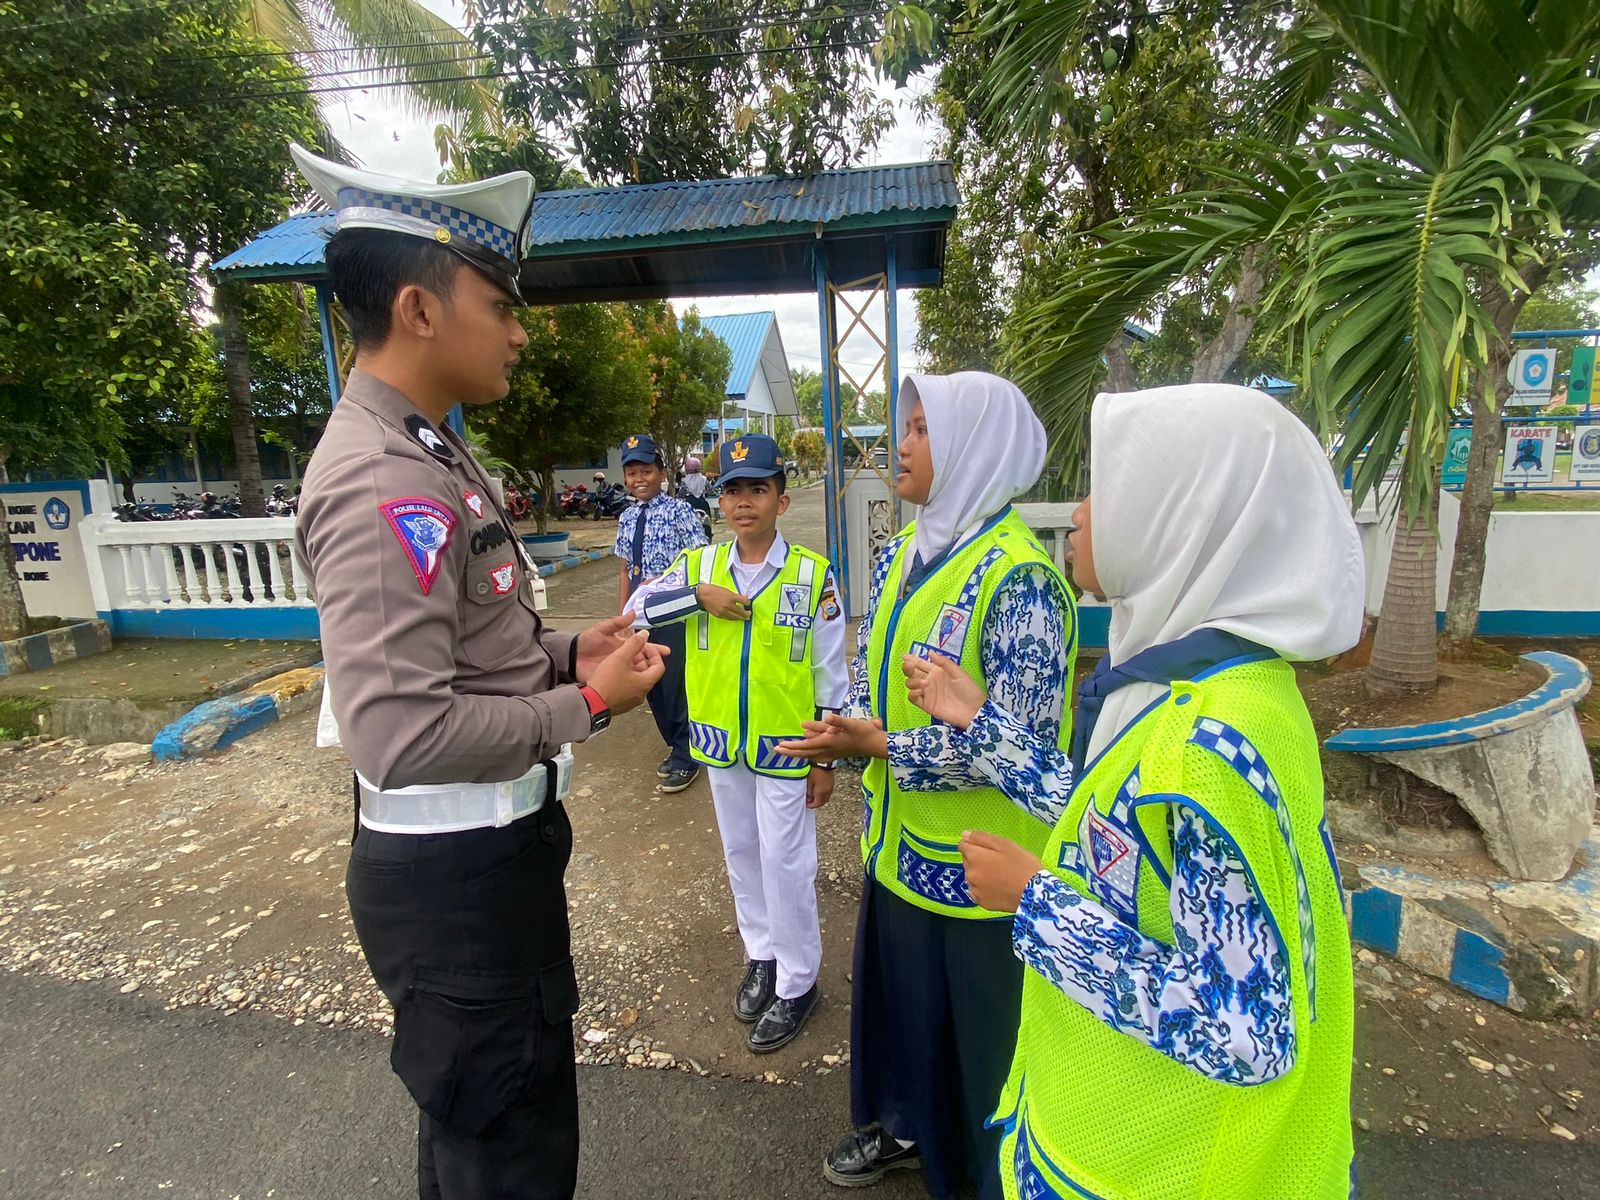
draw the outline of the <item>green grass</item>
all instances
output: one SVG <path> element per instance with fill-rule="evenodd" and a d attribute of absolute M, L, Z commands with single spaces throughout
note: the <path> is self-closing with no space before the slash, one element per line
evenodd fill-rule
<path fill-rule="evenodd" d="M 1565 491 L 1547 492 L 1517 490 L 1514 499 L 1507 499 L 1504 490 L 1496 491 L 1495 512 L 1555 512 L 1600 511 L 1600 486 L 1579 491 Z"/>

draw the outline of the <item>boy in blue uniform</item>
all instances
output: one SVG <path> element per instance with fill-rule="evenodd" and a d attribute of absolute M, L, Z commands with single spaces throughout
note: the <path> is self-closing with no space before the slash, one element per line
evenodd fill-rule
<path fill-rule="evenodd" d="M 630 598 L 643 582 L 663 574 L 682 551 L 707 544 L 703 527 L 692 506 L 663 493 L 666 476 L 663 458 L 650 435 L 640 434 L 628 437 L 622 447 L 624 484 L 636 502 L 620 515 L 614 553 L 621 561 L 619 580 L 619 610 L 629 607 Z M 668 649 L 666 672 L 649 693 L 648 706 L 669 751 L 656 770 L 664 793 L 678 793 L 692 785 L 701 770 L 690 754 L 689 722 L 684 679 L 684 637 L 682 627 L 675 625 L 652 631 L 649 640 Z"/>
<path fill-rule="evenodd" d="M 773 1051 L 795 1039 L 817 1003 L 821 943 L 814 885 L 817 863 L 814 811 L 833 794 L 832 763 L 809 764 L 775 749 L 823 711 L 836 711 L 849 692 L 844 657 L 845 623 L 832 573 L 825 557 L 786 542 L 775 526 L 788 505 L 781 453 L 772 438 L 749 434 L 723 446 L 721 512 L 737 535 L 734 543 L 685 552 L 664 576 L 641 586 L 633 601 L 638 623 L 655 629 L 688 619 L 687 654 L 682 659 L 687 675 L 692 747 L 695 758 L 712 766 L 711 789 L 748 967 L 732 1004 L 737 1018 L 754 1026 L 746 1043 L 755 1054 Z"/>

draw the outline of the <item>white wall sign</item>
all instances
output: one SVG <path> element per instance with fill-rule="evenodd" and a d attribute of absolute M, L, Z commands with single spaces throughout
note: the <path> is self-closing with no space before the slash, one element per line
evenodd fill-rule
<path fill-rule="evenodd" d="M 1557 431 L 1555 426 L 1512 426 L 1508 428 L 1506 444 L 1502 457 L 1501 482 L 1507 484 L 1541 484 L 1553 482 L 1554 475 Z"/>
<path fill-rule="evenodd" d="M 78 527 L 86 513 L 87 490 L 82 483 L 68 483 L 58 486 L 26 484 L 0 486 L 0 497 L 6 505 L 6 520 L 24 600 L 31 616 L 92 617 L 96 616 Z"/>
<path fill-rule="evenodd" d="M 1589 481 L 1600 482 L 1600 426 L 1578 426 L 1574 431 L 1573 450 L 1569 476 L 1570 482 Z"/>
<path fill-rule="evenodd" d="M 1543 406 L 1550 402 L 1556 371 L 1556 351 L 1552 349 L 1526 349 L 1516 351 L 1508 370 L 1508 378 L 1514 390 L 1506 404 L 1513 406 Z"/>

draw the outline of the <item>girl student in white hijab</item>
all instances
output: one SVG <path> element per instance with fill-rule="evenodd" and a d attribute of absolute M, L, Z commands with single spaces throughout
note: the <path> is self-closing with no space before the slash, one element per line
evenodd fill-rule
<path fill-rule="evenodd" d="M 1072 755 L 1012 743 L 1015 718 L 948 662 L 905 661 L 912 701 L 965 732 L 975 768 L 1031 812 L 1052 809 L 1058 816 L 1044 854 L 976 829 L 960 840 L 970 888 L 983 905 L 1017 913 L 1011 937 L 1027 967 L 1016 1056 L 996 1112 L 1006 1196 L 1098 1196 L 1110 1200 L 1331 1200 L 1352 1194 L 1349 1096 L 1353 1006 L 1348 935 L 1326 823 L 1316 736 L 1288 662 L 1329 657 L 1355 644 L 1363 622 L 1362 558 L 1356 529 L 1319 443 L 1297 419 L 1261 392 L 1217 384 L 1098 396 L 1091 414 L 1091 491 L 1075 514 L 1069 559 L 1076 584 L 1111 603 L 1109 653 L 1080 691 Z"/>
<path fill-rule="evenodd" d="M 867 757 L 863 848 L 866 873 L 854 957 L 852 1012 L 852 1116 L 856 1127 L 824 1159 L 825 1178 L 846 1187 L 871 1183 L 890 1170 L 921 1167 L 928 1194 L 944 1199 L 970 1184 L 987 1200 L 999 1200 L 998 1133 L 983 1127 L 1011 1057 L 1023 969 L 1011 952 L 1009 914 L 984 910 L 968 889 L 957 844 L 966 829 L 984 829 L 1040 849 L 1048 823 L 1022 811 L 970 767 L 963 738 L 909 704 L 901 662 L 904 655 L 942 653 L 1016 715 L 1016 738 L 1038 755 L 1067 745 L 1066 700 L 1076 645 L 1076 613 L 1065 581 L 1010 504 L 1036 481 L 1045 457 L 1045 434 L 1019 388 L 995 375 L 968 372 L 947 376 L 909 375 L 899 395 L 905 422 L 899 448 L 898 495 L 919 508 L 915 523 L 886 546 L 873 567 L 868 613 L 859 630 L 850 710 L 806 726 L 807 738 L 778 746 L 779 752 L 814 758 Z"/>

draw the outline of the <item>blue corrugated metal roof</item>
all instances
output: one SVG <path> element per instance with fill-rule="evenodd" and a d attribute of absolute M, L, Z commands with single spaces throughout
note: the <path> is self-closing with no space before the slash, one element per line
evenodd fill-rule
<path fill-rule="evenodd" d="M 327 238 L 333 231 L 333 215 L 327 211 L 316 211 L 294 215 L 260 234 L 253 240 L 214 264 L 212 271 L 220 273 L 242 270 L 282 269 L 286 272 L 303 272 L 307 274 L 320 274 L 323 267 L 323 254 Z"/>
<path fill-rule="evenodd" d="M 701 317 L 701 324 L 727 344 L 731 352 L 731 363 L 725 391 L 729 397 L 743 397 L 749 393 L 751 381 L 758 367 L 774 314 L 769 312 Z"/>
<path fill-rule="evenodd" d="M 532 243 L 536 247 L 568 247 L 568 243 L 659 237 L 776 224 L 830 224 L 851 218 L 955 208 L 958 194 L 950 164 L 940 162 L 893 166 L 843 169 L 795 179 L 769 176 L 556 191 L 541 194 L 535 202 Z"/>
<path fill-rule="evenodd" d="M 806 177 L 784 178 L 770 176 L 556 191 L 539 194 L 534 202 L 530 256 L 618 250 L 623 243 L 711 242 L 758 236 L 764 227 L 817 225 L 855 227 L 894 226 L 921 213 L 947 221 L 959 201 L 952 169 L 949 163 L 938 162 L 896 166 L 843 169 Z M 327 211 L 294 215 L 214 264 L 213 273 L 241 272 L 247 278 L 314 278 L 322 274 L 322 248 L 333 223 Z"/>
<path fill-rule="evenodd" d="M 1269 374 L 1263 373 L 1248 382 L 1248 386 L 1275 396 L 1283 395 L 1295 391 L 1297 385 L 1290 381 Z"/>

